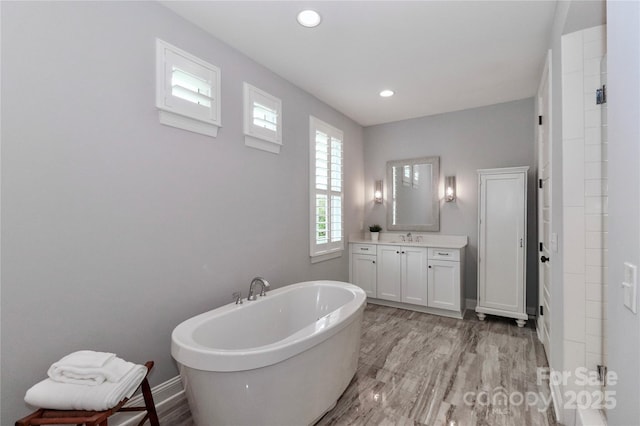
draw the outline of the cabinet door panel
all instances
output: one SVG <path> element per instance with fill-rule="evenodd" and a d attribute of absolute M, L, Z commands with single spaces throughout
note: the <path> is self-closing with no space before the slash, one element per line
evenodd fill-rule
<path fill-rule="evenodd" d="M 376 298 L 376 278 L 377 274 L 376 267 L 376 256 L 357 254 L 352 254 L 352 283 L 358 286 L 364 290 L 368 297 Z"/>
<path fill-rule="evenodd" d="M 400 293 L 401 289 L 401 256 L 399 247 L 391 246 L 378 246 L 377 251 L 377 298 L 394 301 L 401 301 Z"/>
<path fill-rule="evenodd" d="M 428 293 L 427 284 L 427 248 L 412 248 L 402 247 L 402 302 L 420 305 L 427 306 L 427 297 Z"/>
<path fill-rule="evenodd" d="M 479 304 L 485 307 L 510 312 L 524 312 L 524 268 L 525 198 L 524 175 L 520 173 L 482 176 L 481 184 L 481 215 L 479 256 Z"/>
<path fill-rule="evenodd" d="M 430 260 L 428 270 L 429 291 L 428 304 L 429 307 L 451 310 L 460 311 L 460 262 L 454 262 L 435 260 Z"/>

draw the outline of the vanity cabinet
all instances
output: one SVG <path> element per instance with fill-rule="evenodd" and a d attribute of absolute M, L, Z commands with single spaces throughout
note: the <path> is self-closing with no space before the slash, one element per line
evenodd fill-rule
<path fill-rule="evenodd" d="M 429 248 L 428 253 L 428 306 L 430 307 L 456 311 L 460 311 L 462 306 L 461 281 L 461 267 L 460 250 L 452 249 Z"/>
<path fill-rule="evenodd" d="M 364 290 L 368 297 L 376 298 L 377 290 L 377 267 L 376 262 L 377 258 L 375 245 L 357 244 L 351 244 L 350 282 L 358 286 Z"/>
<path fill-rule="evenodd" d="M 458 318 L 462 318 L 464 309 L 464 294 L 462 290 L 463 282 L 464 248 L 467 242 L 466 237 L 449 235 L 445 241 L 437 240 L 442 243 L 442 247 L 434 247 L 425 241 L 412 244 L 380 241 L 360 240 L 350 243 L 349 281 L 364 290 L 369 302 L 406 309 Z"/>
<path fill-rule="evenodd" d="M 378 288 L 377 297 L 380 299 L 413 304 L 427 306 L 427 248 L 422 247 L 378 245 L 377 252 L 378 265 L 377 272 L 377 279 Z"/>

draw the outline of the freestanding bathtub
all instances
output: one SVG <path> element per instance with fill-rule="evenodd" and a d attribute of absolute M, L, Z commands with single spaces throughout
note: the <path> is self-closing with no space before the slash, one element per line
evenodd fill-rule
<path fill-rule="evenodd" d="M 228 425 L 254 426 L 287 426 L 312 424 L 333 407 L 356 372 L 359 351 L 362 317 L 366 299 L 364 291 L 351 284 L 334 281 L 312 281 L 294 284 L 268 292 L 267 296 L 239 304 L 232 303 L 188 319 L 176 327 L 172 334 L 171 353 L 177 362 L 189 405 L 195 422 L 199 426 Z"/>

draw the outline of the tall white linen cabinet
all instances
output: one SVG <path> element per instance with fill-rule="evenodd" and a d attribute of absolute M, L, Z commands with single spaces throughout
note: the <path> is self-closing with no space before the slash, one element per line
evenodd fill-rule
<path fill-rule="evenodd" d="M 479 210 L 478 227 L 479 231 L 478 242 L 478 281 L 476 313 L 481 321 L 485 319 L 486 314 L 502 316 L 515 319 L 518 326 L 523 327 L 528 317 L 526 311 L 526 293 L 525 289 L 526 277 L 526 252 L 527 240 L 526 235 L 527 213 L 527 174 L 529 167 L 507 168 L 478 170 Z"/>

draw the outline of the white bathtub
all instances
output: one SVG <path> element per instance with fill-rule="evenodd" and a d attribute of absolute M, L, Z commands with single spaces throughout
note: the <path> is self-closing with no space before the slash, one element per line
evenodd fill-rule
<path fill-rule="evenodd" d="M 172 334 L 171 355 L 176 359 L 194 421 L 199 426 L 225 425 L 260 426 L 310 425 L 332 408 L 356 372 L 359 350 L 361 325 L 366 296 L 360 288 L 350 284 L 336 281 L 315 281 L 295 284 L 271 291 L 264 297 L 238 305 L 233 303 L 188 319 L 176 327 Z"/>

